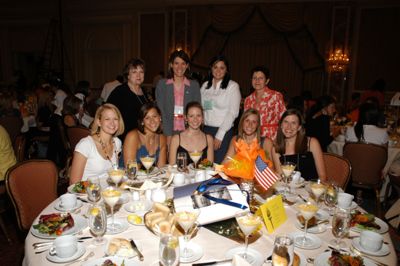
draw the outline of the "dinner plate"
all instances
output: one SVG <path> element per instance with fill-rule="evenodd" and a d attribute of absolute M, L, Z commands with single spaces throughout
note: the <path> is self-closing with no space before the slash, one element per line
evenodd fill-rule
<path fill-rule="evenodd" d="M 315 258 L 314 262 L 314 266 L 330 266 L 329 259 L 331 255 L 331 251 L 326 252 L 322 253 Z M 365 266 L 376 266 L 376 264 L 367 258 L 364 257 L 363 259 L 364 263 Z"/>
<path fill-rule="evenodd" d="M 82 264 L 82 266 L 95 266 L 102 265 L 106 260 L 110 260 L 117 265 L 122 265 L 123 262 L 125 266 L 136 266 L 140 265 L 138 262 L 133 259 L 128 259 L 120 257 L 114 256 L 107 256 L 109 257 L 104 257 L 91 260 L 88 261 Z"/>
<path fill-rule="evenodd" d="M 128 204 L 124 205 L 124 208 L 127 212 L 136 213 L 142 216 L 151 209 L 153 205 L 152 201 L 146 200 L 141 200 L 137 201 L 133 201 Z"/>
<path fill-rule="evenodd" d="M 55 209 L 59 211 L 66 212 L 70 212 L 78 209 L 82 207 L 82 202 L 81 200 L 77 200 L 77 203 L 75 207 L 67 209 L 62 207 L 61 205 L 61 201 L 58 201 L 54 206 Z"/>
<path fill-rule="evenodd" d="M 300 242 L 301 242 L 304 235 L 304 232 L 296 232 L 291 234 L 294 240 L 295 247 L 303 249 L 309 249 L 307 250 L 315 249 L 319 248 L 322 244 L 322 242 L 320 238 L 314 235 L 307 234 L 307 238 L 312 241 L 308 244 L 310 245 L 302 246 Z"/>
<path fill-rule="evenodd" d="M 247 258 L 246 260 L 253 266 L 261 266 L 263 263 L 263 255 L 255 249 L 249 248 L 247 250 Z M 233 256 L 236 254 L 242 254 L 245 252 L 245 248 L 244 246 L 240 246 L 240 247 L 233 248 L 227 251 L 227 252 L 225 255 L 226 259 L 233 259 Z"/>
<path fill-rule="evenodd" d="M 77 251 L 72 256 L 64 258 L 59 257 L 56 255 L 50 255 L 50 250 L 47 254 L 46 258 L 50 261 L 56 263 L 64 263 L 68 262 L 73 261 L 79 258 L 84 254 L 86 250 L 83 244 L 78 242 L 77 245 Z"/>
<path fill-rule="evenodd" d="M 73 189 L 75 185 L 76 184 L 70 184 L 72 185 L 68 186 L 67 191 L 70 193 L 75 194 L 79 196 L 84 196 L 88 194 L 84 193 L 80 193 L 73 191 Z"/>
<path fill-rule="evenodd" d="M 112 221 L 111 217 L 110 219 L 107 219 L 107 229 L 106 234 L 110 235 L 117 234 L 121 233 L 128 229 L 129 225 L 126 219 L 120 218 L 114 218 L 114 222 L 116 226 L 116 229 L 112 231 L 109 229 L 112 222 Z"/>
<path fill-rule="evenodd" d="M 104 245 L 104 252 L 106 256 L 113 257 L 117 257 L 121 258 L 130 259 L 138 256 L 137 252 L 132 247 L 132 255 L 130 256 L 120 256 L 116 254 L 114 255 L 109 254 L 108 249 L 108 248 L 110 244 L 112 239 L 109 239 L 106 245 Z M 136 240 L 135 239 L 135 243 L 140 252 L 141 251 L 143 250 L 141 243 Z M 125 240 L 129 241 L 128 239 Z"/>
<path fill-rule="evenodd" d="M 389 229 L 389 228 L 386 222 L 377 217 L 375 217 L 375 223 L 380 226 L 380 229 L 378 230 L 371 230 L 369 231 L 374 231 L 381 234 L 386 233 Z M 351 230 L 355 232 L 359 232 L 359 233 L 364 230 L 368 230 L 367 229 L 363 229 L 356 226 L 352 226 L 354 227 L 351 227 Z"/>
<path fill-rule="evenodd" d="M 352 245 L 358 250 L 368 255 L 377 256 L 384 256 L 388 254 L 389 254 L 390 251 L 388 246 L 387 244 L 383 244 L 380 250 L 376 251 L 376 252 L 365 249 L 361 246 L 360 241 L 360 237 L 357 237 L 352 240 Z"/>
<path fill-rule="evenodd" d="M 81 215 L 71 214 L 73 219 L 74 219 L 74 226 L 64 231 L 61 235 L 72 235 L 77 233 L 84 229 L 88 226 L 87 223 L 86 219 L 82 216 Z M 59 236 L 54 235 L 50 235 L 42 233 L 41 233 L 36 229 L 32 228 L 34 227 L 32 226 L 30 230 L 32 234 L 33 235 L 40 238 L 49 239 L 53 239 Z M 38 217 L 32 225 L 37 224 L 39 219 Z"/>
<path fill-rule="evenodd" d="M 185 246 L 189 248 L 193 253 L 192 252 L 192 256 L 183 258 L 182 255 L 180 258 L 180 262 L 183 263 L 190 263 L 198 260 L 202 257 L 204 253 L 203 248 L 199 245 L 195 243 L 191 242 L 184 244 L 183 245 L 183 241 L 181 241 L 184 238 L 180 238 L 180 250 L 180 255 L 184 254 L 183 253 L 183 250 Z"/>

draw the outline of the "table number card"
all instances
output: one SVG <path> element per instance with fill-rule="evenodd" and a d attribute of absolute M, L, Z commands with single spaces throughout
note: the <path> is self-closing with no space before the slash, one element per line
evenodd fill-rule
<path fill-rule="evenodd" d="M 263 218 L 265 224 L 269 233 L 271 233 L 275 231 L 278 227 L 284 223 L 287 219 L 286 211 L 285 210 L 282 199 L 282 195 L 277 195 L 269 198 L 264 204 L 260 206 L 259 210 L 258 210 Z"/>

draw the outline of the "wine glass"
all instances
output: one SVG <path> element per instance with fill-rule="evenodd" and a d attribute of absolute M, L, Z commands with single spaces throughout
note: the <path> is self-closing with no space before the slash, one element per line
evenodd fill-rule
<path fill-rule="evenodd" d="M 118 201 L 121 196 L 121 191 L 120 191 L 113 187 L 109 187 L 102 191 L 102 196 L 105 201 L 110 207 L 112 219 L 109 230 L 112 232 L 117 232 L 119 229 L 114 222 L 114 207 Z"/>
<path fill-rule="evenodd" d="M 283 234 L 281 234 L 276 236 L 274 242 L 274 246 L 272 256 L 272 265 L 291 265 L 293 264 L 294 256 L 294 242 L 293 238 L 289 235 Z M 283 259 L 286 259 L 286 264 L 283 264 Z"/>
<path fill-rule="evenodd" d="M 103 237 L 106 231 L 107 227 L 107 218 L 106 211 L 103 206 L 99 205 L 94 205 L 92 206 L 91 206 L 88 213 L 89 219 L 89 227 L 92 234 L 95 235 L 95 239 L 93 240 L 93 244 L 96 245 L 101 245 L 105 243 L 105 239 Z"/>
<path fill-rule="evenodd" d="M 281 166 L 282 171 L 285 178 L 284 182 L 285 182 L 286 189 L 285 190 L 285 195 L 287 195 L 287 191 L 289 188 L 289 180 L 294 171 L 296 167 L 296 164 L 292 162 L 288 161 L 285 161 Z"/>
<path fill-rule="evenodd" d="M 339 189 L 336 185 L 332 184 L 329 184 L 327 187 L 325 194 L 324 202 L 328 207 L 328 211 L 330 215 L 333 215 L 333 209 L 336 205 L 338 201 L 338 193 Z"/>
<path fill-rule="evenodd" d="M 330 243 L 337 249 L 345 248 L 346 244 L 342 241 L 340 240 L 348 233 L 350 226 L 351 218 L 351 214 L 349 210 L 340 208 L 336 208 L 332 221 L 332 233 L 335 237 L 335 239 L 331 240 Z"/>
<path fill-rule="evenodd" d="M 177 237 L 169 234 L 165 234 L 167 235 L 162 235 L 160 239 L 159 252 L 159 259 L 162 265 L 165 266 L 175 266 L 179 264 L 179 241 Z"/>
<path fill-rule="evenodd" d="M 305 221 L 304 233 L 303 237 L 297 237 L 295 240 L 296 245 L 300 247 L 304 247 L 311 246 L 313 241 L 307 238 L 308 221 L 313 217 L 314 217 L 318 210 L 318 206 L 312 203 L 308 202 L 309 203 L 305 203 L 298 205 L 298 208 Z"/>
<path fill-rule="evenodd" d="M 325 192 L 327 188 L 328 187 L 319 180 L 318 180 L 310 183 L 310 187 L 312 192 L 315 197 L 316 204 L 319 206 L 319 202 L 320 198 Z"/>
<path fill-rule="evenodd" d="M 136 178 L 137 173 L 138 169 L 138 165 L 136 161 L 137 160 L 128 160 L 126 167 L 126 171 L 128 179 L 133 180 Z"/>
<path fill-rule="evenodd" d="M 177 155 L 177 165 L 178 171 L 183 172 L 186 170 L 187 164 L 187 153 L 183 152 L 179 152 Z"/>
<path fill-rule="evenodd" d="M 88 186 L 86 187 L 86 191 L 88 198 L 89 201 L 94 203 L 99 201 L 101 198 L 100 190 L 101 190 L 99 178 L 97 177 L 90 177 L 86 180 L 88 180 Z"/>
<path fill-rule="evenodd" d="M 261 223 L 261 221 L 260 217 L 251 213 L 247 213 L 236 217 L 236 219 L 241 230 L 245 236 L 245 246 L 244 253 L 240 255 L 242 255 L 243 259 L 247 260 L 248 239 L 249 235 L 257 229 Z"/>
<path fill-rule="evenodd" d="M 194 168 L 196 169 L 197 168 L 197 164 L 202 156 L 202 151 L 199 151 L 195 150 L 190 152 L 189 151 L 189 155 L 194 164 Z"/>
<path fill-rule="evenodd" d="M 191 206 L 184 206 L 177 208 L 177 212 L 175 214 L 175 218 L 184 231 L 185 235 L 184 233 L 185 246 L 183 250 L 183 254 L 179 255 L 183 258 L 188 258 L 192 256 L 193 256 L 193 252 L 189 247 L 188 249 L 189 237 L 188 233 L 191 228 L 192 228 L 196 221 L 200 213 L 200 209 L 195 209 Z"/>
<path fill-rule="evenodd" d="M 111 179 L 115 185 L 115 186 L 119 186 L 118 185 L 122 179 L 125 173 L 125 170 L 122 168 L 120 168 L 116 167 L 118 168 L 113 168 L 109 169 L 108 174 Z"/>
<path fill-rule="evenodd" d="M 146 169 L 146 173 L 148 179 L 149 176 L 149 171 L 150 169 L 153 165 L 155 161 L 155 157 L 154 156 L 146 155 L 148 156 L 144 156 L 140 158 L 141 161 L 143 165 Z"/>

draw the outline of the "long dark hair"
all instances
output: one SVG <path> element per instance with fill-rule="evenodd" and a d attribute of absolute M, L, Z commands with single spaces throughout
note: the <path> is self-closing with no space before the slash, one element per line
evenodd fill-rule
<path fill-rule="evenodd" d="M 284 112 L 279 122 L 275 144 L 275 148 L 277 153 L 281 154 L 285 154 L 286 148 L 285 141 L 285 137 L 282 130 L 281 126 L 283 121 L 287 116 L 292 115 L 296 115 L 299 121 L 301 128 L 297 133 L 295 145 L 295 153 L 303 153 L 307 151 L 307 137 L 306 137 L 304 125 L 305 123 L 304 119 L 299 110 L 292 108 Z"/>
<path fill-rule="evenodd" d="M 230 67 L 229 63 L 227 59 L 224 55 L 219 55 L 212 58 L 209 64 L 208 79 L 206 89 L 209 89 L 212 85 L 213 76 L 212 73 L 212 69 L 215 64 L 219 62 L 223 62 L 225 64 L 226 68 L 226 72 L 220 86 L 221 89 L 226 89 L 231 78 L 230 73 Z"/>
<path fill-rule="evenodd" d="M 143 121 L 147 114 L 151 109 L 155 109 L 161 118 L 161 111 L 157 105 L 153 102 L 148 102 L 141 106 L 138 119 L 138 129 L 141 133 L 145 134 Z M 156 132 L 157 134 L 161 134 L 162 132 L 162 123 L 160 120 L 160 124 Z"/>
<path fill-rule="evenodd" d="M 169 67 L 167 75 L 167 79 L 174 78 L 174 74 L 171 66 L 176 58 L 179 57 L 189 65 L 190 63 L 190 59 L 186 52 L 182 50 L 176 50 L 170 55 L 169 60 Z M 184 73 L 185 77 L 189 79 L 189 66 Z"/>
<path fill-rule="evenodd" d="M 366 102 L 362 104 L 361 104 L 359 108 L 359 117 L 357 122 L 354 128 L 355 133 L 359 141 L 363 141 L 364 139 L 364 130 L 363 126 L 366 125 L 373 125 L 377 126 L 379 121 L 380 116 L 378 106 L 375 104 L 371 102 Z"/>

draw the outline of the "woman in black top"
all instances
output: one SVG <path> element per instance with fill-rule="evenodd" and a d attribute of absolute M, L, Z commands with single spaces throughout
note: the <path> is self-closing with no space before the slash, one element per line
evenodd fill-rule
<path fill-rule="evenodd" d="M 316 179 L 326 180 L 326 173 L 322 154 L 323 154 L 319 143 L 317 139 L 312 137 L 305 137 L 304 120 L 300 112 L 296 109 L 288 109 L 282 116 L 280 120 L 277 135 L 272 153 L 273 153 L 273 159 L 276 170 L 279 174 L 282 174 L 281 163 L 288 161 L 292 162 L 296 164 L 296 170 L 301 172 L 302 176 L 305 180 Z"/>
<path fill-rule="evenodd" d="M 204 121 L 203 109 L 200 103 L 196 102 L 191 102 L 187 104 L 185 111 L 185 119 L 186 129 L 172 137 L 171 142 L 169 149 L 169 164 L 173 166 L 176 162 L 176 157 L 178 152 L 184 152 L 187 154 L 188 162 L 192 162 L 188 153 L 195 150 L 202 151 L 202 156 L 200 160 L 207 158 L 210 162 L 214 162 L 213 136 L 204 133 L 201 129 Z"/>

